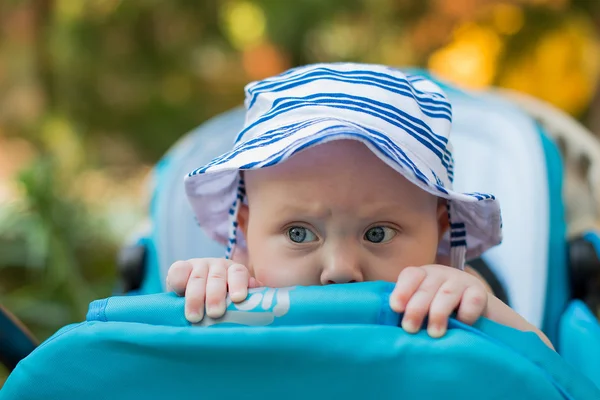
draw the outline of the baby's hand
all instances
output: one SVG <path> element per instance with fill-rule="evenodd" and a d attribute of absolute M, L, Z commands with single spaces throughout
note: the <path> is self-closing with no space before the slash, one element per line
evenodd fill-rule
<path fill-rule="evenodd" d="M 449 316 L 456 311 L 458 320 L 470 325 L 474 323 L 485 313 L 488 302 L 488 293 L 482 282 L 474 276 L 454 268 L 438 265 L 428 265 L 420 267 L 407 267 L 400 273 L 395 287 L 390 297 L 390 306 L 396 312 L 400 313 L 404 312 L 402 327 L 405 331 L 412 333 L 419 331 L 426 316 L 429 315 L 427 331 L 431 337 L 441 337 L 446 333 Z"/>
<path fill-rule="evenodd" d="M 245 300 L 248 294 L 248 288 L 258 287 L 258 283 L 251 275 L 245 266 L 227 259 L 215 258 L 199 258 L 174 262 L 169 269 L 167 279 L 167 290 L 175 292 L 180 295 L 185 295 L 185 318 L 192 323 L 198 323 L 203 319 L 206 306 L 206 315 L 212 318 L 218 318 L 224 315 L 226 308 L 226 299 L 228 291 L 232 301 L 237 303 Z"/>

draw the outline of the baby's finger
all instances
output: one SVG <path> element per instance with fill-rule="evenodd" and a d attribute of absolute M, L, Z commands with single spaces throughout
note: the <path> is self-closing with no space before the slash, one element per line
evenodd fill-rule
<path fill-rule="evenodd" d="M 186 319 L 192 323 L 197 323 L 201 321 L 204 315 L 204 307 L 206 291 L 206 284 L 209 267 L 207 262 L 197 261 L 191 271 L 185 292 L 185 313 Z"/>
<path fill-rule="evenodd" d="M 429 318 L 427 331 L 430 337 L 437 338 L 441 337 L 447 332 L 448 318 L 458 306 L 460 304 L 461 298 L 465 289 L 464 284 L 460 284 L 455 281 L 447 281 L 443 283 L 433 299 L 429 311 Z"/>
<path fill-rule="evenodd" d="M 419 331 L 429 311 L 431 303 L 435 295 L 444 281 L 441 277 L 429 275 L 423 282 L 417 290 L 412 296 L 408 302 L 402 321 L 402 328 L 409 333 L 415 333 Z"/>
<path fill-rule="evenodd" d="M 247 268 L 243 265 L 239 264 L 232 264 L 227 270 L 227 281 L 229 292 L 230 297 L 233 302 L 236 303 L 244 301 L 247 297 L 248 293 L 249 281 L 249 272 Z"/>
<path fill-rule="evenodd" d="M 210 267 L 206 284 L 206 315 L 212 318 L 219 318 L 224 315 L 226 308 L 227 282 L 227 271 L 226 266 L 221 263 L 213 263 Z"/>
<path fill-rule="evenodd" d="M 390 296 L 390 306 L 394 312 L 403 313 L 410 299 L 421 284 L 427 275 L 427 273 L 424 269 L 416 267 L 406 267 L 400 273 L 395 287 Z"/>
<path fill-rule="evenodd" d="M 469 286 L 463 293 L 457 315 L 457 319 L 467 324 L 472 325 L 484 314 L 487 307 L 488 299 L 488 294 L 483 286 Z"/>
<path fill-rule="evenodd" d="M 180 295 L 185 294 L 186 286 L 193 268 L 192 264 L 187 261 L 178 261 L 173 263 L 169 269 L 166 281 L 167 291 L 173 291 Z"/>

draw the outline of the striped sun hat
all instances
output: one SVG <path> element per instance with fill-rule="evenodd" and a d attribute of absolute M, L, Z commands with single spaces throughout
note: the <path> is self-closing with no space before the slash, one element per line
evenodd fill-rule
<path fill-rule="evenodd" d="M 501 241 L 501 218 L 499 204 L 493 195 L 478 193 L 459 193 L 452 190 L 453 166 L 452 148 L 449 142 L 452 117 L 451 107 L 443 91 L 431 81 L 420 76 L 406 74 L 396 69 L 378 65 L 348 63 L 316 64 L 295 68 L 276 76 L 248 84 L 245 89 L 247 114 L 244 128 L 237 136 L 233 149 L 188 174 L 185 179 L 186 191 L 199 225 L 215 239 L 227 245 L 227 258 L 236 246 L 245 246 L 245 240 L 237 231 L 237 214 L 239 206 L 245 199 L 244 184 L 239 172 L 277 165 L 302 150 L 337 139 L 353 139 L 364 143 L 376 156 L 411 182 L 427 192 L 447 200 L 450 223 L 450 229 L 439 244 L 438 255 L 450 257 L 451 265 L 462 269 L 466 260 L 474 258 Z"/>

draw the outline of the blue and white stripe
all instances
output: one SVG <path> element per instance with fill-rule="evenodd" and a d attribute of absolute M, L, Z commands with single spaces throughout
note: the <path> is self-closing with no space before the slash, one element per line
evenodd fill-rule
<path fill-rule="evenodd" d="M 453 193 L 454 163 L 449 137 L 452 118 L 452 108 L 443 91 L 429 79 L 416 75 L 405 75 L 401 71 L 385 66 L 346 63 L 333 64 L 318 64 L 295 68 L 281 74 L 246 86 L 246 122 L 243 130 L 238 134 L 233 149 L 190 173 L 186 179 L 186 188 L 199 223 L 228 244 L 228 257 L 239 242 L 237 236 L 237 211 L 244 197 L 243 181 L 236 182 L 240 170 L 256 169 L 278 164 L 305 148 L 336 139 L 354 139 L 363 142 L 381 159 L 416 185 L 433 194 L 448 199 L 451 228 L 445 245 L 452 251 L 452 264 L 462 268 L 472 242 L 478 250 L 498 243 L 484 243 L 489 239 L 470 236 L 471 231 L 478 233 L 482 231 L 481 226 L 471 230 L 470 225 L 481 223 L 479 215 L 494 215 L 500 211 L 493 195 L 478 193 Z M 226 182 L 227 191 L 222 194 L 214 191 L 214 179 L 218 178 Z M 488 207 L 488 211 L 478 214 L 478 209 Z M 490 239 L 500 237 L 500 233 L 489 235 Z"/>
<path fill-rule="evenodd" d="M 238 180 L 236 197 L 229 210 L 229 230 L 225 258 L 230 259 L 237 244 L 238 237 L 237 233 L 238 227 L 238 222 L 237 217 L 239 210 L 240 206 L 242 205 L 246 195 L 245 187 L 245 183 L 242 177 L 239 175 Z"/>

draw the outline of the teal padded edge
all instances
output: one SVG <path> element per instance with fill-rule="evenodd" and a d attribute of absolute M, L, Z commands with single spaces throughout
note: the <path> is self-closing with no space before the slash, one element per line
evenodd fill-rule
<path fill-rule="evenodd" d="M 344 284 L 321 286 L 298 286 L 287 288 L 258 288 L 249 290 L 249 295 L 244 302 L 237 304 L 229 302 L 225 317 L 217 320 L 206 317 L 203 322 L 215 327 L 234 326 L 273 326 L 357 323 L 394 326 L 399 325 L 398 314 L 393 312 L 389 306 L 389 296 L 394 287 L 394 283 L 379 281 Z M 176 326 L 181 327 L 190 326 L 183 313 L 185 299 L 171 292 L 136 296 L 117 296 L 94 301 L 90 304 L 86 318 L 88 322 L 96 321 L 105 322 L 129 322 L 142 323 L 160 326 Z"/>
<path fill-rule="evenodd" d="M 291 304 L 290 315 L 297 305 L 315 310 L 319 305 L 323 313 L 339 314 L 339 308 L 350 300 L 361 306 L 370 313 L 370 324 L 352 324 L 346 317 L 337 325 L 305 325 L 270 327 L 236 327 L 224 329 L 209 329 L 183 326 L 183 299 L 165 293 L 146 296 L 125 296 L 97 302 L 90 309 L 90 317 L 101 315 L 106 322 L 97 319 L 73 326 L 61 331 L 45 342 L 24 361 L 5 385 L 8 391 L 0 393 L 0 399 L 23 399 L 21 389 L 30 394 L 45 389 L 31 384 L 31 378 L 54 390 L 62 390 L 63 385 L 78 385 L 66 371 L 74 368 L 84 374 L 86 384 L 100 385 L 93 398 L 102 398 L 103 390 L 115 394 L 116 387 L 100 384 L 106 379 L 120 379 L 114 359 L 122 350 L 127 358 L 133 354 L 144 359 L 153 359 L 152 364 L 161 362 L 163 350 L 170 356 L 163 361 L 186 364 L 189 353 L 183 348 L 198 346 L 212 352 L 232 346 L 229 356 L 244 348 L 262 343 L 260 354 L 275 354 L 279 345 L 284 352 L 291 346 L 299 351 L 298 343 L 305 342 L 302 346 L 316 346 L 322 349 L 324 357 L 334 346 L 353 347 L 359 337 L 350 337 L 368 328 L 370 333 L 361 339 L 377 337 L 379 332 L 381 338 L 375 341 L 369 339 L 373 354 L 361 353 L 359 359 L 373 358 L 387 363 L 382 346 L 386 340 L 388 344 L 404 342 L 404 346 L 417 346 L 413 349 L 405 347 L 399 363 L 422 350 L 440 352 L 433 363 L 440 367 L 440 356 L 447 350 L 455 361 L 469 363 L 461 367 L 453 364 L 451 369 L 461 371 L 473 370 L 474 358 L 484 361 L 493 351 L 496 362 L 489 364 L 510 366 L 511 371 L 529 371 L 521 383 L 529 385 L 539 379 L 545 379 L 565 399 L 600 399 L 600 389 L 569 365 L 556 353 L 547 348 L 534 332 L 522 332 L 481 318 L 474 329 L 451 319 L 449 334 L 443 339 L 431 339 L 423 331 L 415 335 L 406 334 L 399 328 L 373 325 L 392 321 L 388 311 L 382 313 L 378 308 L 390 308 L 385 295 L 391 288 L 389 283 L 370 282 L 361 284 L 335 285 L 329 287 L 297 287 L 298 301 Z M 452 387 L 443 387 L 438 392 L 447 391 L 447 398 L 452 398 Z M 155 319 L 146 323 L 139 319 L 140 313 Z M 297 315 L 313 318 L 312 314 L 297 309 Z M 85 357 L 91 364 L 78 364 L 77 357 Z M 104 373 L 95 366 L 100 363 L 111 370 Z M 270 359 L 253 359 L 245 364 L 254 360 L 262 365 Z M 165 393 L 173 388 L 154 388 Z M 366 317 L 359 312 L 355 316 L 364 321 Z M 158 351 L 147 353 L 144 349 L 154 348 Z M 169 376 L 178 376 L 178 371 L 172 370 Z M 275 348 L 270 338 L 279 342 Z M 337 337 L 341 342 L 329 342 Z M 520 390 L 512 386 L 506 390 Z M 170 323 L 161 326 L 152 323 Z M 212 388 L 212 393 L 221 390 Z M 360 287 L 368 290 L 354 290 Z M 55 366 L 48 369 L 48 363 Z"/>
<path fill-rule="evenodd" d="M 559 389 L 547 380 L 543 370 L 476 335 L 453 330 L 434 347 L 424 332 L 409 336 L 398 328 L 363 325 L 337 325 L 264 328 L 203 329 L 171 327 L 150 327 L 144 324 L 112 322 L 89 322 L 65 333 L 54 341 L 40 347 L 12 373 L 0 394 L 0 400 L 24 400 L 65 398 L 108 399 L 163 399 L 167 398 L 248 399 L 282 398 L 304 400 L 330 399 L 387 398 L 396 394 L 405 399 L 441 398 L 451 400 L 505 398 L 525 400 L 524 393 L 541 395 L 545 399 L 593 400 L 600 398 L 600 392 L 577 379 L 565 382 L 567 386 Z M 478 356 L 476 348 L 486 347 L 486 356 L 480 360 L 491 369 L 479 370 L 472 364 Z M 431 375 L 433 384 L 428 385 L 422 379 Z M 480 375 L 474 383 L 468 379 L 471 374 Z M 491 385 L 495 392 L 483 395 Z M 444 362 L 444 354 L 455 363 Z M 468 364 L 458 368 L 456 362 Z M 422 365 L 416 361 L 425 357 Z"/>
<path fill-rule="evenodd" d="M 600 325 L 597 318 L 581 300 L 574 300 L 569 305 L 562 317 L 560 323 L 560 342 L 561 354 L 565 360 L 586 376 L 600 388 Z"/>
<path fill-rule="evenodd" d="M 267 325 L 274 328 L 289 326 L 332 324 L 347 325 L 359 324 L 364 325 L 381 325 L 396 326 L 401 317 L 389 308 L 389 295 L 394 287 L 393 283 L 379 281 L 323 286 L 299 286 L 290 291 L 290 304 L 288 312 L 273 319 Z M 511 353 L 522 361 L 528 360 L 543 370 L 544 376 L 567 398 L 571 398 L 570 393 L 595 393 L 595 387 L 574 368 L 569 366 L 557 353 L 547 348 L 535 333 L 520 331 L 494 322 L 485 318 L 480 318 L 473 328 L 452 318 L 449 322 L 449 331 L 465 331 L 487 340 L 505 349 L 507 354 Z M 162 293 L 154 295 L 131 297 L 114 297 L 93 302 L 87 316 L 89 322 L 106 321 L 110 323 L 142 323 L 160 326 L 189 327 L 189 323 L 184 316 L 184 299 L 172 293 Z M 210 320 L 210 328 L 236 328 L 245 327 L 248 319 L 240 318 L 241 322 Z M 268 309 L 264 309 L 259 302 L 251 309 L 244 307 L 246 313 L 269 313 L 276 305 L 276 301 Z M 259 288 L 252 291 L 259 294 L 282 289 Z M 236 305 L 230 303 L 227 313 L 239 311 Z"/>
<path fill-rule="evenodd" d="M 542 128 L 538 123 L 541 140 L 546 158 L 547 172 L 547 177 L 549 188 L 549 220 L 548 267 L 546 299 L 542 329 L 556 347 L 560 343 L 559 334 L 559 327 L 560 319 L 566 307 L 571 296 L 569 283 L 566 247 L 566 225 L 563 198 L 563 165 L 559 150 L 554 143 L 544 132 Z"/>

